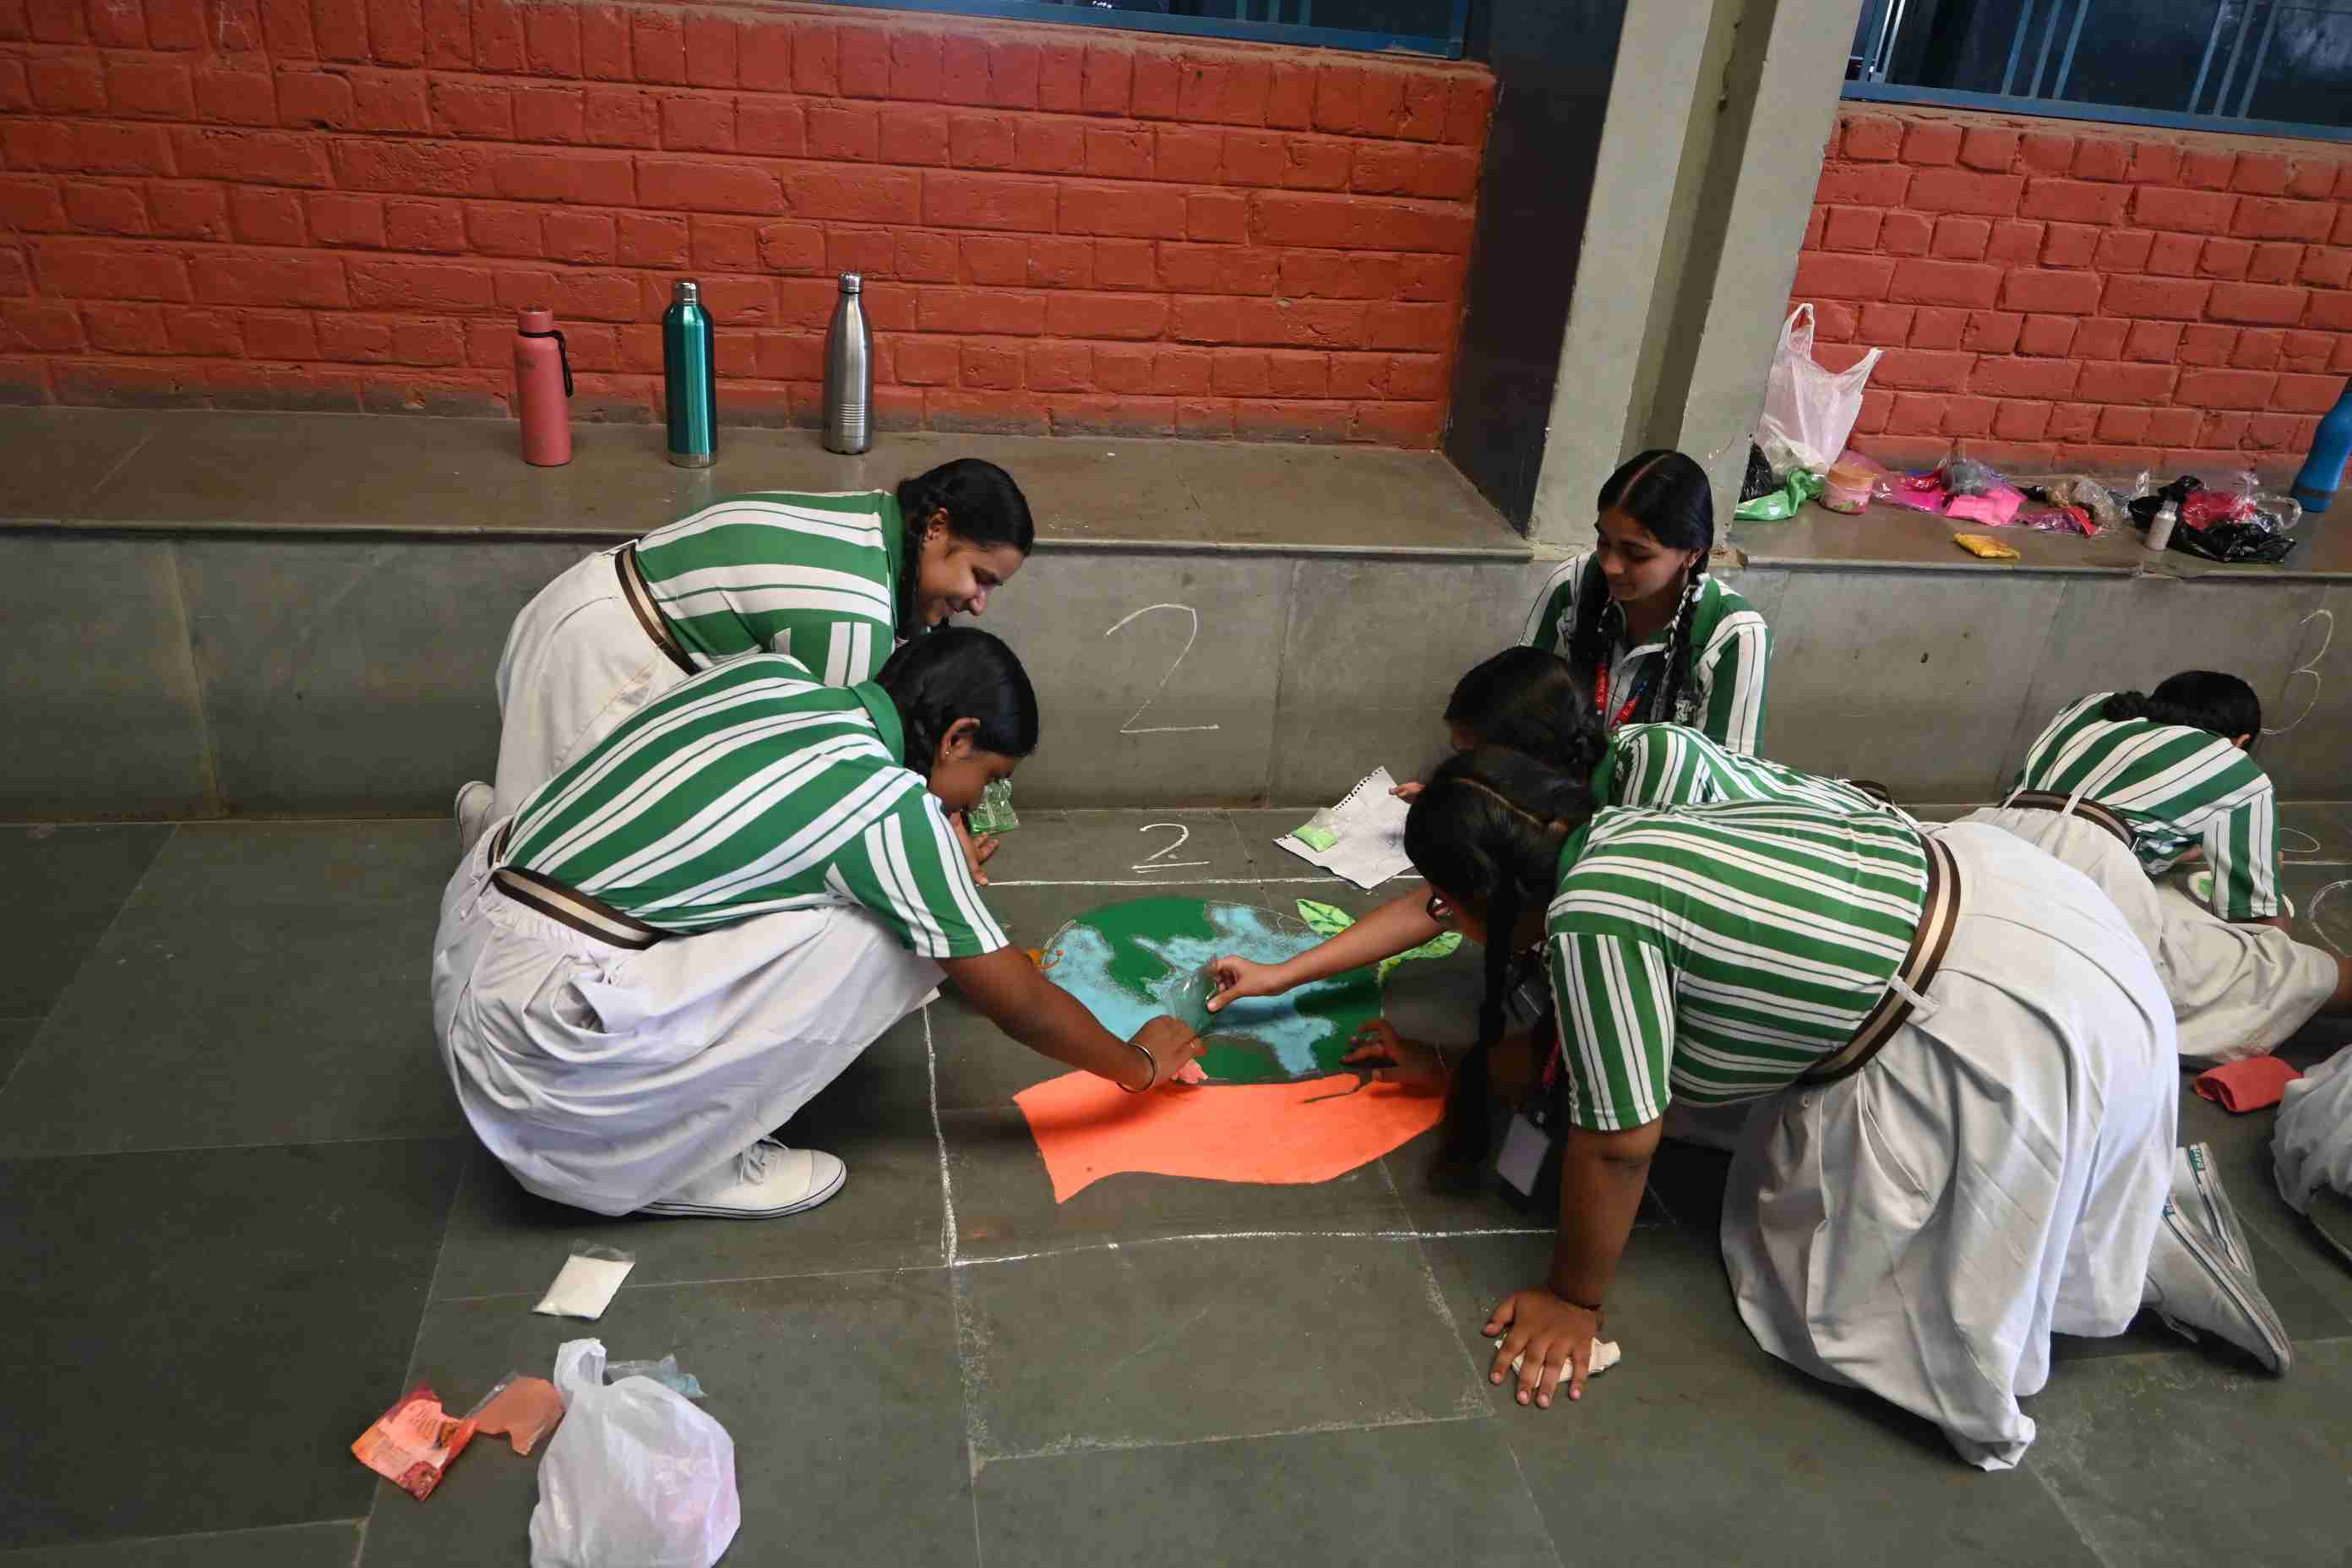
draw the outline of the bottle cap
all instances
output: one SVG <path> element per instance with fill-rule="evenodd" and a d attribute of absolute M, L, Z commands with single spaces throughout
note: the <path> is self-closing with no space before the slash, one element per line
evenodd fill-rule
<path fill-rule="evenodd" d="M 862 275 L 856 271 L 843 272 L 839 279 L 840 292 L 846 295 L 857 295 L 862 293 Z"/>
<path fill-rule="evenodd" d="M 692 280 L 678 280 L 673 285 L 673 303 L 698 303 L 698 282 Z"/>
<path fill-rule="evenodd" d="M 554 316 L 551 309 L 541 306 L 520 308 L 518 314 L 518 331 L 529 333 L 545 333 L 554 330 Z"/>

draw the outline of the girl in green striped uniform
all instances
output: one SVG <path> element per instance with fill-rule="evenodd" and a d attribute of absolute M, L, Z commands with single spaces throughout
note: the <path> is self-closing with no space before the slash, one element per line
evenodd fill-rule
<path fill-rule="evenodd" d="M 2174 1005 L 2181 1055 L 2194 1063 L 2221 1062 L 2272 1051 L 2319 1011 L 2352 1011 L 2352 964 L 2290 937 L 2278 888 L 2280 854 L 2275 791 L 2252 753 L 2263 728 L 2260 700 L 2246 682 L 2225 673 L 2189 670 L 2162 682 L 2152 693 L 2094 693 L 2066 707 L 2034 742 L 2003 805 L 1969 817 L 2015 833 L 2088 876 L 2118 906 L 2147 948 Z M 2210 871 L 2212 890 L 2202 907 L 2162 873 L 2200 858 Z"/>
<path fill-rule="evenodd" d="M 1507 747 L 1591 781 L 1593 795 L 1601 805 L 1665 808 L 1742 801 L 1809 803 L 1839 815 L 1888 816 L 1894 809 L 1850 783 L 1811 774 L 1724 748 L 1696 729 L 1675 724 L 1628 724 L 1604 735 L 1593 710 L 1574 699 L 1588 685 L 1555 655 L 1522 646 L 1501 651 L 1468 672 L 1455 687 L 1444 716 L 1457 752 L 1486 744 Z M 1224 988 L 1210 1004 L 1213 1012 L 1239 998 L 1275 994 L 1409 951 L 1436 937 L 1444 928 L 1427 912 L 1425 895 L 1409 892 L 1389 901 L 1342 933 L 1279 964 L 1266 964 L 1228 955 L 1216 965 Z M 1443 1087 L 1445 1069 L 1435 1047 L 1399 1037 L 1383 1019 L 1367 1027 L 1354 1058 L 1392 1062 L 1376 1070 L 1380 1080 Z M 1677 1111 L 1669 1135 L 1728 1148 L 1727 1119 Z M 1528 1037 L 1514 1036 L 1503 1069 L 1514 1080 L 1524 1079 Z M 1406 784 L 1396 793 L 1413 799 L 1422 786 Z"/>
<path fill-rule="evenodd" d="M 1757 1100 L 1731 1169 L 1720 1237 L 1739 1311 L 1764 1349 L 1821 1377 L 1865 1388 L 1940 1425 L 1961 1455 L 1990 1469 L 2013 1466 L 2035 1432 L 2016 1402 L 2044 1384 L 2052 1333 L 2119 1334 L 2141 1306 L 2172 1173 L 2176 1084 L 2169 1010 L 2144 950 L 2090 884 L 2003 832 L 1968 825 L 1924 837 L 1895 815 L 1836 814 L 1805 802 L 1746 801 L 1665 812 L 1598 808 L 1588 782 L 1494 748 L 1452 759 L 1412 806 L 1405 848 L 1432 888 L 1431 911 L 1488 947 L 1482 1045 L 1499 1036 L 1506 955 L 1542 942 L 1560 1019 L 1561 1222 L 1550 1274 L 1496 1305 L 1486 1331 L 1501 1339 L 1489 1374 L 1498 1384 L 1517 1361 L 1520 1402 L 1548 1405 L 1562 1381 L 1577 1398 L 1668 1104 Z M 1456 1076 L 1446 1127 L 1448 1154 L 1474 1162 L 1487 1139 L 1481 1051 Z"/>
<path fill-rule="evenodd" d="M 550 584 L 517 616 L 498 669 L 501 739 L 495 786 L 467 784 L 457 798 L 461 843 L 466 845 L 637 710 L 691 676 L 749 652 L 789 653 L 829 687 L 866 681 L 901 639 L 942 624 L 954 613 L 982 614 L 991 593 L 1020 570 L 1034 541 L 1026 498 L 1002 468 L 972 458 L 942 464 L 888 490 L 824 493 L 760 492 L 720 500 L 630 543 L 587 557 Z"/>
<path fill-rule="evenodd" d="M 1667 721 L 1695 727 L 1727 750 L 1753 755 L 1760 747 L 1770 641 L 1765 620 L 1743 597 L 1706 571 L 1715 535 L 1711 488 L 1700 465 L 1682 453 L 1661 449 L 1643 452 L 1616 469 L 1598 494 L 1597 547 L 1565 562 L 1548 578 L 1529 612 L 1522 644 L 1562 656 L 1592 682 L 1578 700 L 1591 703 L 1608 731 L 1628 722 Z"/>
<path fill-rule="evenodd" d="M 1188 1027 L 1164 1017 L 1121 1041 L 1011 946 L 982 900 L 946 814 L 967 807 L 1037 743 L 1035 697 L 1017 658 L 988 633 L 956 628 L 909 643 L 870 682 L 828 688 L 788 655 L 747 655 L 686 680 L 625 721 L 484 835 L 446 891 L 432 970 L 436 1029 L 460 1104 L 482 1141 L 530 1192 L 594 1212 L 773 1216 L 820 1204 L 843 1184 L 841 1161 L 769 1138 L 880 1034 L 948 980 L 1023 1045 L 1139 1092 L 1171 1079 L 1200 1050 Z"/>

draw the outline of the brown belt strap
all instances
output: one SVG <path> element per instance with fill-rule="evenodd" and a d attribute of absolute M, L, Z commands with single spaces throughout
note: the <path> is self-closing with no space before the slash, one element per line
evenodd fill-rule
<path fill-rule="evenodd" d="M 2070 800 L 2068 796 L 2052 792 L 2018 792 L 2002 804 L 2007 807 L 2043 810 L 2074 816 L 2090 823 L 2114 836 L 2127 850 L 2134 848 L 2134 837 L 2130 826 L 2118 814 L 2098 803 L 2088 800 Z"/>
<path fill-rule="evenodd" d="M 616 571 L 624 595 L 648 637 L 678 668 L 690 677 L 701 671 L 677 642 L 656 604 L 636 559 L 634 542 L 615 552 Z"/>
<path fill-rule="evenodd" d="M 1921 994 L 1936 975 L 1951 939 L 1959 909 L 1961 891 L 1959 873 L 1951 851 L 1934 837 L 1922 836 L 1927 865 L 1927 888 L 1921 918 L 1897 974 L 1902 986 L 1890 984 L 1847 1044 L 1807 1070 L 1797 1081 L 1809 1087 L 1835 1082 L 1864 1068 L 1914 1012 L 1913 994 Z"/>
<path fill-rule="evenodd" d="M 592 938 L 633 951 L 644 951 L 668 935 L 600 900 L 538 873 L 518 868 L 496 866 L 490 879 L 503 893 L 551 920 Z M 494 864 L 505 856 L 512 828 L 510 821 L 500 834 L 489 855 Z"/>

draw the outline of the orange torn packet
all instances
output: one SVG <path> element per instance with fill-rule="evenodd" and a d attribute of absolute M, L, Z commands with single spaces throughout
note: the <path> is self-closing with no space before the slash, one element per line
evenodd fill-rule
<path fill-rule="evenodd" d="M 419 1383 L 390 1407 L 352 1445 L 352 1452 L 363 1464 L 422 1501 L 430 1496 L 449 1466 L 472 1439 L 477 1428 L 474 1420 L 447 1415 L 431 1386 Z"/>
<path fill-rule="evenodd" d="M 1437 1123 L 1443 1112 L 1443 1098 L 1411 1094 L 1389 1086 L 1363 1084 L 1351 1089 L 1349 1075 L 1288 1082 L 1167 1087 L 1138 1096 L 1091 1074 L 1074 1071 L 1033 1087 L 1015 1097 L 1044 1158 L 1057 1204 L 1106 1176 L 1132 1172 L 1241 1183 L 1301 1184 L 1333 1180 L 1393 1150 Z"/>
<path fill-rule="evenodd" d="M 561 1393 L 546 1379 L 509 1374 L 467 1416 L 482 1436 L 506 1435 L 515 1454 L 525 1456 L 564 1418 L 565 1407 Z"/>

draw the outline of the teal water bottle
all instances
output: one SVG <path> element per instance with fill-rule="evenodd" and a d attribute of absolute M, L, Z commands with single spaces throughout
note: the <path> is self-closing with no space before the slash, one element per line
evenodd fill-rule
<path fill-rule="evenodd" d="M 684 280 L 675 283 L 673 300 L 662 320 L 667 411 L 668 460 L 675 466 L 696 468 L 710 467 L 716 459 L 716 406 L 713 332 L 711 319 L 700 301 L 698 282 Z"/>

